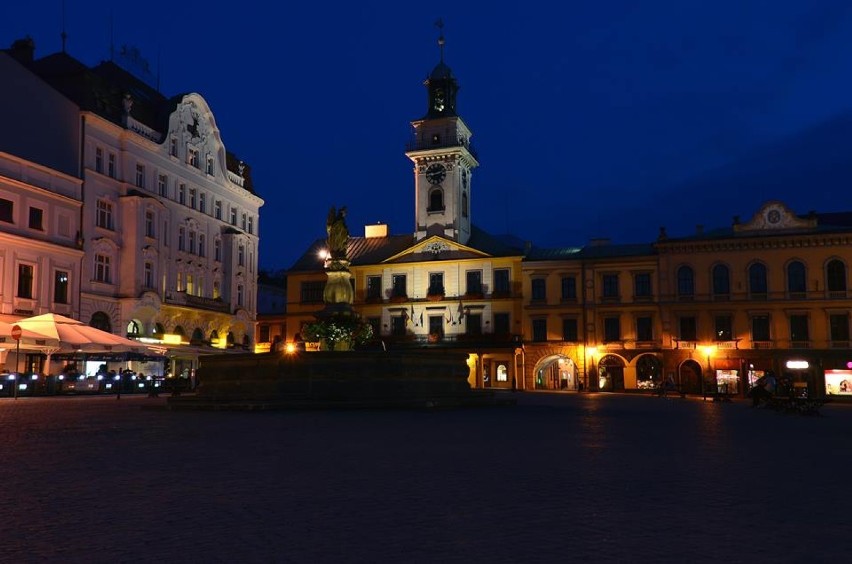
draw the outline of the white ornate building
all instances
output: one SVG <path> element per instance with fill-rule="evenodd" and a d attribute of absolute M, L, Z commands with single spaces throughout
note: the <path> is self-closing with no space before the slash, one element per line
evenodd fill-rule
<path fill-rule="evenodd" d="M 17 43 L 10 52 L 20 63 L 79 107 L 79 175 L 82 179 L 82 209 L 79 241 L 84 252 L 79 283 L 79 307 L 75 312 L 80 320 L 111 332 L 148 340 L 173 359 L 172 370 L 194 369 L 198 355 L 252 344 L 256 307 L 260 198 L 253 192 L 249 167 L 226 150 L 212 111 L 202 96 L 194 93 L 167 98 L 111 61 L 90 68 L 62 52 L 34 60 L 32 44 Z M 66 140 L 49 136 L 45 145 L 62 144 Z M 45 304 L 34 313 L 54 311 Z"/>

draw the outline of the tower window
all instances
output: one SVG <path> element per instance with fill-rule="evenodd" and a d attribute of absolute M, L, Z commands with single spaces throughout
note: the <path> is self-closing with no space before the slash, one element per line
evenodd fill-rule
<path fill-rule="evenodd" d="M 443 190 L 439 189 L 434 189 L 430 194 L 429 203 L 429 207 L 427 211 L 432 212 L 440 212 L 444 211 Z"/>
<path fill-rule="evenodd" d="M 468 197 L 466 192 L 462 192 L 462 216 L 464 217 L 468 217 Z"/>

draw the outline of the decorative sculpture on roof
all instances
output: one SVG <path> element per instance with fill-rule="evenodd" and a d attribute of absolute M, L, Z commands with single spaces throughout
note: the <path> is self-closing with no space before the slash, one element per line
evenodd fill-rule
<path fill-rule="evenodd" d="M 347 245 L 349 237 L 349 232 L 345 221 L 346 211 L 345 205 L 337 211 L 333 205 L 329 212 L 327 220 L 327 244 L 331 260 L 346 260 L 347 256 Z"/>

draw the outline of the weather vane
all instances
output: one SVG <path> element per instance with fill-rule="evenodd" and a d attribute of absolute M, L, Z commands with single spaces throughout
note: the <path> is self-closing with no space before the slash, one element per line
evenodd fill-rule
<path fill-rule="evenodd" d="M 434 25 L 440 30 L 440 34 L 438 39 L 438 43 L 440 50 L 440 61 L 443 62 L 443 52 L 445 41 L 443 34 L 443 30 L 444 24 L 441 18 L 439 18 Z"/>

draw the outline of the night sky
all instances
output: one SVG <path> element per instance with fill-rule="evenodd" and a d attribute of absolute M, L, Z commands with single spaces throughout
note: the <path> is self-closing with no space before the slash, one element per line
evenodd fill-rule
<path fill-rule="evenodd" d="M 362 235 L 364 223 L 387 222 L 393 234 L 413 232 L 413 167 L 404 154 L 411 122 L 426 112 L 424 79 L 439 60 L 437 18 L 444 20 L 445 58 L 461 85 L 457 109 L 471 128 L 481 167 L 473 175 L 471 205 L 473 222 L 493 234 L 510 233 L 541 246 L 574 246 L 599 236 L 626 243 L 652 241 L 664 224 L 670 236 L 687 235 L 700 223 L 709 228 L 729 225 L 733 214 L 748 218 L 764 200 L 781 199 L 798 212 L 852 210 L 846 198 L 852 175 L 852 3 L 846 1 L 663 1 L 529 2 L 493 9 L 492 3 L 358 2 L 223 2 L 65 0 L 67 52 L 90 66 L 110 57 L 111 30 L 116 54 L 124 44 L 140 49 L 166 96 L 194 90 L 206 98 L 216 117 L 226 147 L 252 166 L 256 190 L 267 203 L 261 210 L 261 267 L 287 269 L 314 239 L 324 236 L 328 207 L 346 205 L 351 234 Z M 28 34 L 35 40 L 37 58 L 61 50 L 62 1 L 4 2 L 0 10 L 0 48 Z"/>

